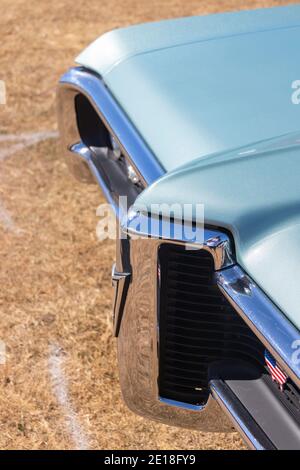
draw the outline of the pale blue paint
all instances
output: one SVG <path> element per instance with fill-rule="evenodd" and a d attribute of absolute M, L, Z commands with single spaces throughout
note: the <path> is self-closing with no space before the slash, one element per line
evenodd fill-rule
<path fill-rule="evenodd" d="M 85 66 L 94 70 L 104 77 L 106 83 L 131 120 L 167 171 L 172 170 L 182 164 L 207 154 L 241 146 L 251 142 L 298 130 L 300 117 L 299 108 L 291 104 L 291 83 L 299 77 L 300 5 L 297 6 L 191 18 L 149 24 L 114 31 L 102 36 L 76 59 Z"/>
<path fill-rule="evenodd" d="M 143 192 L 136 202 L 135 208 L 151 210 L 151 204 L 197 204 L 205 204 L 205 224 L 225 228 L 233 235 L 238 262 L 299 329 L 300 327 L 299 279 L 300 279 L 300 133 L 230 152 L 199 159 L 166 175 Z M 174 216 L 180 218 L 181 214 L 176 212 Z M 247 151 L 256 149 L 253 153 Z"/>
<path fill-rule="evenodd" d="M 237 259 L 240 264 L 291 320 L 300 329 L 300 309 L 298 280 L 300 276 L 300 145 L 300 134 L 292 134 L 289 138 L 277 139 L 279 135 L 294 133 L 300 129 L 300 107 L 292 104 L 292 82 L 300 77 L 300 5 L 290 7 L 181 19 L 118 30 L 104 35 L 79 56 L 78 62 L 100 74 L 111 91 L 156 156 L 169 173 L 145 191 L 139 198 L 139 203 L 205 203 L 205 223 L 228 229 L 234 237 Z M 255 143 L 274 138 L 271 142 Z"/>

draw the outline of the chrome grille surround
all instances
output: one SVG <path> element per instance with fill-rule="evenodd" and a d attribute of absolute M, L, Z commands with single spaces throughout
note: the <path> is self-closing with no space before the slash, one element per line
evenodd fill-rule
<path fill-rule="evenodd" d="M 182 404 L 160 399 L 157 380 L 159 372 L 158 353 L 158 324 L 157 253 L 160 245 L 170 241 L 143 237 L 130 236 L 130 229 L 124 227 L 129 239 L 129 263 L 131 267 L 131 282 L 128 289 L 125 306 L 118 338 L 118 354 L 120 381 L 123 397 L 129 408 L 140 415 L 172 425 L 199 430 L 224 432 L 232 430 L 232 426 L 225 415 L 221 411 L 216 401 L 210 395 L 205 406 L 194 407 L 187 404 Z M 122 259 L 118 259 L 116 268 L 119 272 L 123 270 Z M 209 232 L 210 237 L 213 232 Z"/>

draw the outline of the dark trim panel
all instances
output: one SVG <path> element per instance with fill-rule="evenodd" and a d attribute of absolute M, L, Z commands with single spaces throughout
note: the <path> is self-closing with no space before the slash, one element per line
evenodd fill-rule
<path fill-rule="evenodd" d="M 232 421 L 235 427 L 241 435 L 251 450 L 275 450 L 275 448 L 264 432 L 260 428 L 240 402 L 225 382 L 220 379 L 215 379 L 210 381 L 210 391 L 224 412 Z"/>

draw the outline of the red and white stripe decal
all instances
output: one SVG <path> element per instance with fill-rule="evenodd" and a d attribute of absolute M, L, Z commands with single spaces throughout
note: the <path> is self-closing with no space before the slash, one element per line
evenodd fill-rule
<path fill-rule="evenodd" d="M 287 380 L 287 376 L 277 367 L 279 366 L 274 367 L 268 359 L 266 359 L 266 362 L 271 372 L 272 378 L 279 382 L 280 385 L 284 385 L 285 384 Z"/>

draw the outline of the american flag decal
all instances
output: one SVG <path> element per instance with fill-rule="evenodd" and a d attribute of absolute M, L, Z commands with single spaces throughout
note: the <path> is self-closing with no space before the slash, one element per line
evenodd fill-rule
<path fill-rule="evenodd" d="M 288 378 L 280 368 L 277 364 L 276 360 L 275 359 L 269 352 L 270 351 L 265 350 L 265 361 L 272 378 L 272 380 L 279 384 L 281 391 L 283 391 L 283 387 L 287 381 Z"/>

